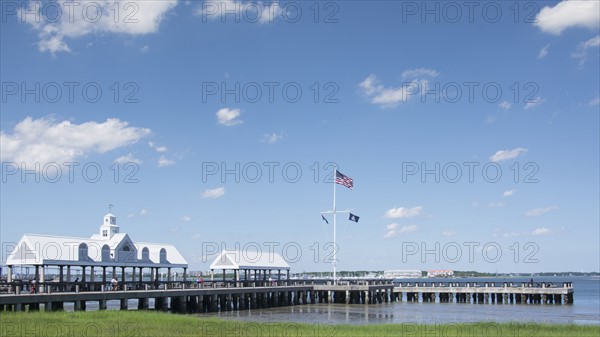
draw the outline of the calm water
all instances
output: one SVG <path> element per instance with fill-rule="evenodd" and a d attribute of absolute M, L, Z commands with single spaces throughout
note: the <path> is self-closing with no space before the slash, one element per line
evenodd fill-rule
<path fill-rule="evenodd" d="M 552 282 L 556 284 L 565 281 L 573 282 L 574 290 L 574 305 L 490 304 L 444 303 L 412 303 L 404 302 L 369 305 L 321 304 L 230 312 L 205 314 L 200 316 L 216 316 L 229 319 L 258 322 L 287 322 L 320 323 L 366 324 L 385 323 L 449 323 L 490 321 L 491 322 L 536 322 L 590 324 L 600 325 L 600 279 L 587 277 L 536 277 L 533 282 Z M 455 279 L 460 282 L 528 282 L 530 278 L 512 278 L 508 279 L 494 278 L 480 278 L 476 279 Z M 403 281 L 415 283 L 415 279 Z"/>

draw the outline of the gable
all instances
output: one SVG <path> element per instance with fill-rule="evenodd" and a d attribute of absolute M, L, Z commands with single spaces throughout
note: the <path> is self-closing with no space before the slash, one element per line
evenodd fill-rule
<path fill-rule="evenodd" d="M 27 242 L 25 235 L 19 242 L 7 258 L 6 263 L 7 265 L 24 264 L 31 264 L 40 263 L 39 253 L 37 249 L 35 249 L 35 245 L 32 246 L 31 243 Z"/>

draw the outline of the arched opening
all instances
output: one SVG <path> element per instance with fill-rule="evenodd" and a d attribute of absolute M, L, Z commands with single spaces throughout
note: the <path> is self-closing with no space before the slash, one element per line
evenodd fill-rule
<path fill-rule="evenodd" d="M 165 248 L 162 248 L 160 251 L 159 259 L 160 263 L 167 263 L 167 253 Z"/>
<path fill-rule="evenodd" d="M 81 261 L 85 261 L 89 259 L 88 254 L 88 248 L 87 244 L 83 243 L 82 242 L 79 246 L 78 254 L 79 256 L 79 260 Z"/>
<path fill-rule="evenodd" d="M 142 260 L 144 261 L 148 261 L 150 260 L 149 255 L 149 249 L 146 247 L 145 246 L 142 250 Z"/>
<path fill-rule="evenodd" d="M 101 251 L 101 260 L 104 262 L 110 261 L 111 258 L 110 253 L 110 249 L 109 245 L 106 244 L 102 246 Z"/>

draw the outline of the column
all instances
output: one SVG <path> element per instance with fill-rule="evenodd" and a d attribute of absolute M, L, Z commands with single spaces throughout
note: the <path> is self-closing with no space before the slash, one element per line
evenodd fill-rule
<path fill-rule="evenodd" d="M 8 265 L 7 268 L 8 266 L 7 282 L 12 282 L 12 265 Z"/>
<path fill-rule="evenodd" d="M 121 267 L 122 272 L 121 279 L 121 289 L 125 289 L 122 287 L 125 287 L 125 267 Z"/>
<path fill-rule="evenodd" d="M 44 285 L 41 284 L 45 282 L 45 269 L 44 265 L 41 265 L 40 268 L 40 275 L 39 273 L 40 279 L 38 285 L 38 292 L 42 293 L 43 291 L 44 293 Z"/>
<path fill-rule="evenodd" d="M 62 283 L 64 283 L 64 266 L 59 266 L 59 282 L 60 286 L 59 287 L 61 291 L 65 291 L 66 290 L 66 286 Z"/>
<path fill-rule="evenodd" d="M 187 268 L 183 268 L 183 282 L 185 283 L 187 280 Z"/>
<path fill-rule="evenodd" d="M 95 281 L 94 272 L 94 266 L 91 266 L 90 269 L 90 283 L 92 283 L 90 286 L 90 290 L 95 290 L 94 287 L 95 287 L 93 283 Z"/>
<path fill-rule="evenodd" d="M 69 284 L 71 281 L 71 266 L 67 266 L 67 280 L 66 280 Z"/>

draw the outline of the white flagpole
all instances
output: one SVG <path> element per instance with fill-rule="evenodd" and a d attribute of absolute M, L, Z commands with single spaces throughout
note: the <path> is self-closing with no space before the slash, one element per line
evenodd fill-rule
<path fill-rule="evenodd" d="M 334 165 L 333 180 L 333 247 L 334 251 L 333 254 L 333 284 L 335 285 L 337 281 L 336 276 L 337 253 L 336 234 L 336 187 L 337 183 L 336 182 L 336 178 L 337 166 Z"/>

